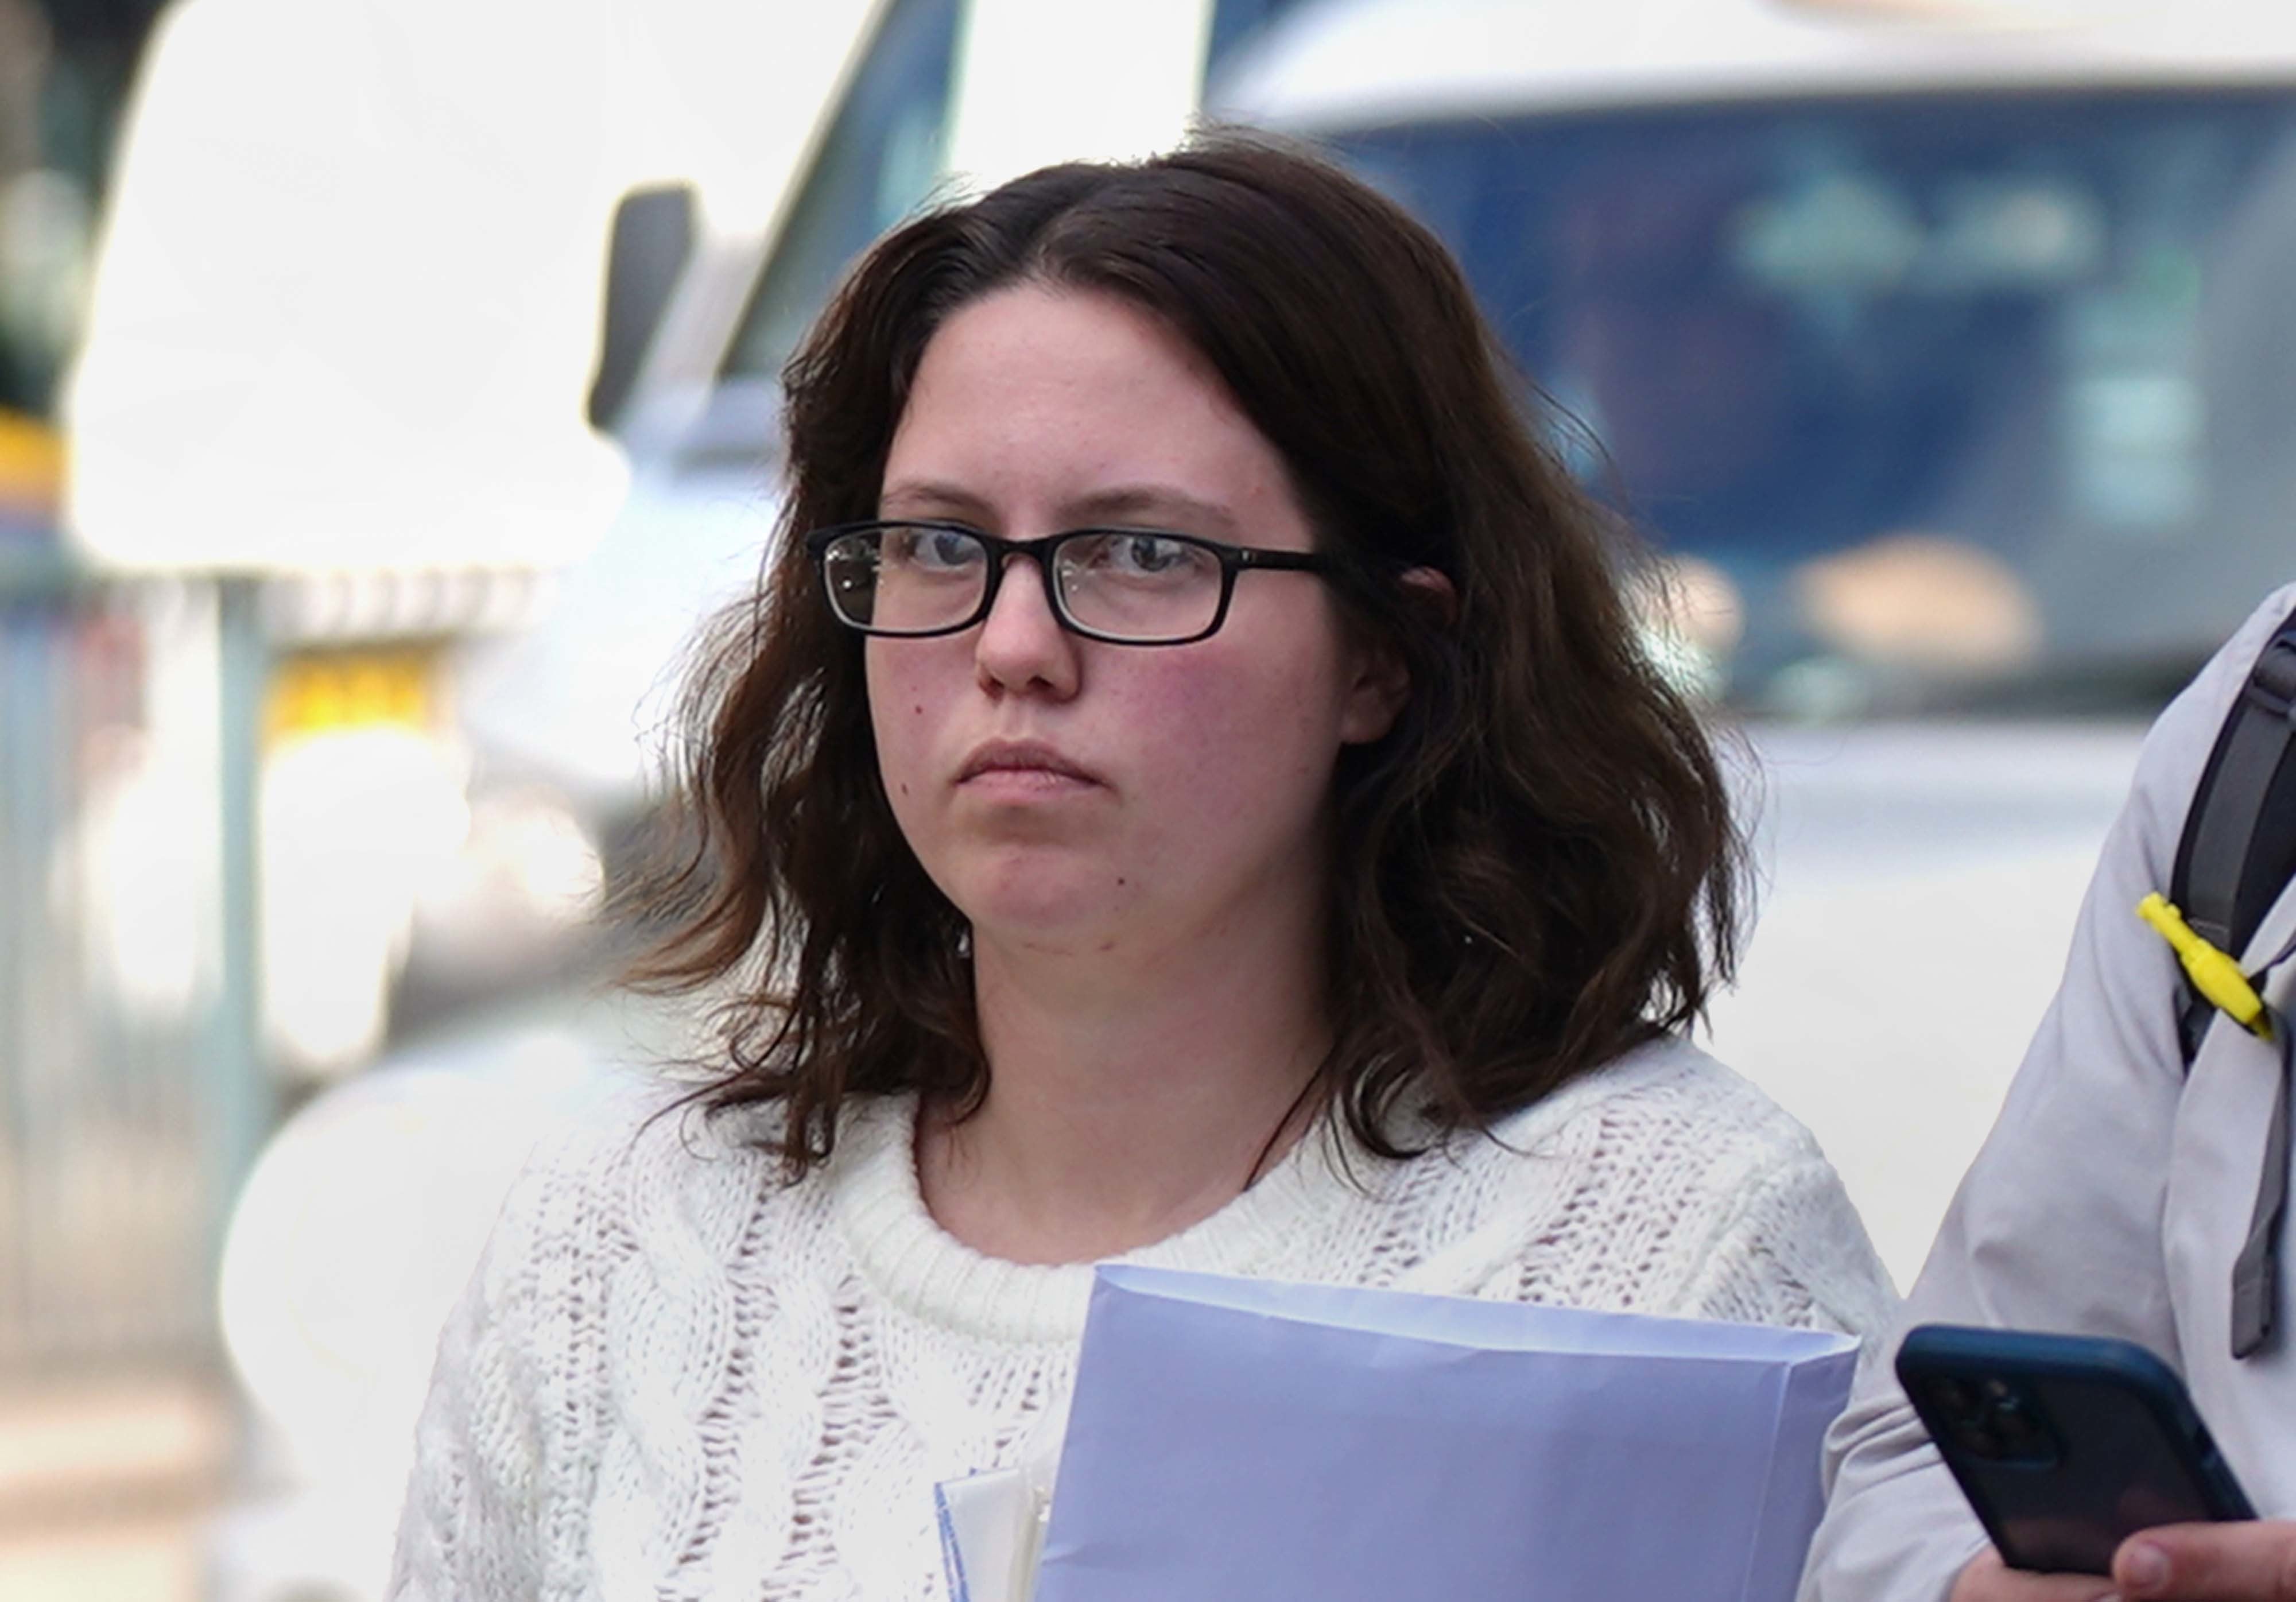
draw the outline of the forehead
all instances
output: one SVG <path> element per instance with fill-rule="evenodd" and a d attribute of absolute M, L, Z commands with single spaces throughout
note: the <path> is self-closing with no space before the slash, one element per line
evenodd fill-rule
<path fill-rule="evenodd" d="M 889 454 L 882 501 L 888 513 L 963 509 L 944 504 L 959 496 L 1013 517 L 1131 496 L 1146 505 L 1160 489 L 1175 503 L 1206 502 L 1239 517 L 1266 516 L 1272 502 L 1290 500 L 1283 464 L 1274 447 L 1246 417 L 1210 362 L 1159 318 L 1119 298 L 1099 292 L 1023 284 L 984 297 L 953 314 L 926 345 Z"/>

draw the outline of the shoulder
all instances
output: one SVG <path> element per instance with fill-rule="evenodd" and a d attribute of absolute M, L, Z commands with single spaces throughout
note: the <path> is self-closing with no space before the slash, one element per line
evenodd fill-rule
<path fill-rule="evenodd" d="M 775 1162 L 767 1149 L 772 1113 L 745 1109 L 714 1114 L 693 1098 L 693 1086 L 671 1080 L 626 1077 L 603 1081 L 560 1110 L 540 1134 L 504 1202 L 481 1271 L 492 1280 L 490 1301 L 517 1297 L 516 1279 L 544 1261 L 584 1265 L 635 1254 L 723 1257 L 735 1250 L 755 1206 L 779 1187 Z"/>
<path fill-rule="evenodd" d="M 2296 612 L 2296 581 L 2273 591 L 2262 600 L 2172 704 L 2171 713 L 2189 703 L 2197 703 L 2196 716 L 2211 717 L 2225 711 L 2275 632 Z"/>
<path fill-rule="evenodd" d="M 1644 1219 L 1652 1232 L 1683 1243 L 1725 1235 L 1748 1214 L 1783 1205 L 1800 1205 L 1813 1189 L 1824 1193 L 1827 1213 L 1841 1190 L 1838 1178 L 1810 1132 L 1761 1089 L 1690 1042 L 1670 1035 L 1647 1043 L 1495 1128 L 1494 1145 L 1528 1154 L 1543 1150 L 1570 1152 L 1587 1199 L 1619 1214 Z M 1844 1195 L 1838 1210 L 1856 1221 Z"/>
<path fill-rule="evenodd" d="M 1685 1039 L 1670 1036 L 1652 1040 L 1493 1126 L 1489 1135 L 1499 1146 L 1527 1152 L 1570 1145 L 1620 1170 L 1621 1178 L 1636 1184 L 1684 1187 L 1733 1186 L 1737 1176 L 1800 1161 L 1824 1161 L 1814 1139 L 1802 1125 L 1753 1084 Z"/>
<path fill-rule="evenodd" d="M 2134 779 L 2128 812 L 2153 856 L 2171 850 L 2218 732 L 2268 642 L 2296 611 L 2296 582 L 2269 594 L 2155 721 L 2146 738 Z"/>
<path fill-rule="evenodd" d="M 1836 1173 L 1808 1130 L 1758 1088 L 1687 1041 L 1669 1037 L 1650 1042 L 1493 1128 L 1481 1162 L 1515 1169 L 1523 1189 L 1556 1187 L 1553 1169 L 1561 1167 L 1561 1209 L 1530 1224 L 1515 1261 L 1522 1295 L 1680 1315 L 1832 1327 L 1860 1333 L 1887 1319 L 1895 1294 Z"/>
<path fill-rule="evenodd" d="M 622 1433 L 656 1461 L 690 1461 L 692 1429 L 665 1392 L 726 1371 L 734 1321 L 724 1316 L 732 1264 L 751 1241 L 754 1212 L 779 1195 L 773 1157 L 758 1144 L 755 1119 L 707 1116 L 690 1103 L 688 1085 L 619 1075 L 589 1082 L 531 1111 L 543 1127 L 505 1196 L 477 1267 L 441 1334 L 430 1394 L 415 1433 L 415 1463 L 400 1529 L 398 1566 L 407 1595 L 498 1594 L 512 1574 L 522 1595 L 534 1593 L 542 1567 L 568 1560 L 565 1531 L 582 1531 L 600 1496 L 609 1441 Z"/>

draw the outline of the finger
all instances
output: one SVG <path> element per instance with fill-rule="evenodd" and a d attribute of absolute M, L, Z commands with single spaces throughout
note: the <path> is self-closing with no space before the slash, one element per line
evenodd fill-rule
<path fill-rule="evenodd" d="M 2037 1573 L 2008 1568 L 1990 1547 L 1963 1569 L 1951 1592 L 1949 1602 L 2105 1602 L 2113 1596 L 2112 1581 L 2101 1576 L 2060 1573 Z"/>
<path fill-rule="evenodd" d="M 2148 1530 L 2125 1541 L 2115 1557 L 2115 1576 L 2123 1595 L 2133 1602 L 2296 1602 L 2296 1523 L 2275 1520 L 2174 1525 Z"/>

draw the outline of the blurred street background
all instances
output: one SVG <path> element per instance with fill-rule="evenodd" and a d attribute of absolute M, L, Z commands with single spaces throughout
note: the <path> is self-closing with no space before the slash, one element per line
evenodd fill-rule
<path fill-rule="evenodd" d="M 689 631 L 752 585 L 775 530 L 778 369 L 853 254 L 916 207 L 1054 160 L 1152 151 L 1204 113 L 1319 140 L 1436 227 L 1459 254 L 1513 360 L 1553 404 L 1552 447 L 1649 540 L 1648 648 L 1725 722 L 1765 864 L 1759 932 L 1711 1045 L 1816 1130 L 1906 1284 L 2053 988 L 2084 883 L 2150 718 L 2266 590 L 2296 574 L 2296 13 L 2262 0 L 0 0 L 0 1598 L 375 1602 L 432 1339 L 527 1145 L 575 1098 L 702 1048 L 693 1018 L 608 988 L 635 932 L 603 916 L 647 837 L 661 725 Z"/>

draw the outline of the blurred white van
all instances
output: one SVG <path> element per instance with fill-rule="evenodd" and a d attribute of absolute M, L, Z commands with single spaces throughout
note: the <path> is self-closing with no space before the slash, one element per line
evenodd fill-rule
<path fill-rule="evenodd" d="M 2296 327 L 2282 289 L 2296 262 L 2296 12 L 2276 5 L 2087 0 L 1325 0 L 1292 8 L 1218 73 L 1207 94 L 1215 111 L 1323 139 L 1445 235 L 1521 366 L 1578 422 L 1557 444 L 1650 532 L 1678 580 L 1666 633 L 1668 658 L 1748 720 L 1769 880 L 1742 987 L 1715 1011 L 1716 1049 L 1810 1123 L 1841 1168 L 1894 1273 L 1908 1280 L 2054 987 L 2089 864 L 2120 800 L 2143 724 L 2265 592 L 2296 573 Z"/>

